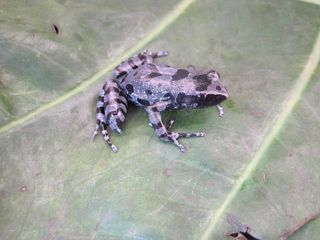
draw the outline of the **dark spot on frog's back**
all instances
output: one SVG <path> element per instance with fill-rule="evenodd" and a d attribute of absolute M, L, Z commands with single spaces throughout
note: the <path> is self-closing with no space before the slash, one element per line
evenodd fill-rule
<path fill-rule="evenodd" d="M 160 76 L 162 76 L 162 74 L 155 72 L 153 72 L 149 74 L 148 77 L 150 78 L 154 78 Z"/>
<path fill-rule="evenodd" d="M 172 76 L 172 80 L 178 80 L 186 78 L 189 74 L 189 71 L 185 69 L 178 69 L 176 73 Z"/>
<path fill-rule="evenodd" d="M 126 87 L 126 88 L 128 92 L 128 94 L 132 94 L 134 91 L 134 89 L 132 85 L 130 84 L 129 83 Z"/>
<path fill-rule="evenodd" d="M 166 93 L 163 97 L 165 100 L 166 101 L 170 100 L 174 100 L 174 96 L 170 93 Z"/>
<path fill-rule="evenodd" d="M 137 100 L 141 105 L 146 106 L 150 106 L 150 102 L 146 100 L 138 98 Z"/>
<path fill-rule="evenodd" d="M 126 79 L 128 75 L 127 74 L 125 75 L 124 76 L 121 81 L 122 84 Z"/>
<path fill-rule="evenodd" d="M 193 77 L 195 86 L 195 90 L 198 91 L 203 91 L 207 90 L 208 86 L 210 86 L 210 85 L 212 82 L 207 76 L 206 74 L 201 74 L 203 75 L 198 75 Z"/>
<path fill-rule="evenodd" d="M 152 91 L 150 89 L 146 89 L 148 90 L 145 90 L 146 94 L 148 95 L 152 95 Z"/>
<path fill-rule="evenodd" d="M 149 63 L 147 66 L 151 72 L 158 72 L 158 70 L 155 64 L 153 64 Z"/>
<path fill-rule="evenodd" d="M 139 53 L 138 56 L 138 58 L 142 61 L 146 59 L 146 58 L 143 54 Z"/>

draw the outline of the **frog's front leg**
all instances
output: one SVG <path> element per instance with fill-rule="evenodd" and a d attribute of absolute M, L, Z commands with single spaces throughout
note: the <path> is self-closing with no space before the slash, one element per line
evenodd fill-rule
<path fill-rule="evenodd" d="M 219 104 L 215 106 L 217 107 L 219 114 L 219 116 L 222 117 L 224 116 L 224 111 L 223 107 Z"/>
<path fill-rule="evenodd" d="M 200 137 L 205 136 L 205 133 L 201 132 L 186 133 L 176 132 L 172 132 L 167 130 L 162 121 L 160 112 L 165 110 L 166 108 L 170 103 L 168 102 L 160 102 L 146 108 L 146 110 L 149 116 L 149 120 L 155 130 L 158 137 L 164 141 L 171 141 L 176 145 L 179 147 L 182 152 L 185 152 L 185 148 L 178 140 L 178 138 L 183 137 L 187 138 L 192 137 Z"/>
<path fill-rule="evenodd" d="M 194 137 L 200 137 L 205 136 L 205 133 L 203 132 L 191 132 L 183 133 L 179 132 L 179 137 L 183 137 L 187 138 Z M 175 122 L 175 120 L 174 119 L 170 119 L 167 124 L 166 129 L 168 130 L 172 128 Z"/>

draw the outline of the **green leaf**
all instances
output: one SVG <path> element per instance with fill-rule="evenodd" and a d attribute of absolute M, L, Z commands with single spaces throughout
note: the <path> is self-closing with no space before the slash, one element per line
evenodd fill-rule
<path fill-rule="evenodd" d="M 319 98 L 320 20 L 318 1 L 262 1 L 252 0 L 226 1 L 220 0 L 142 1 L 101 1 L 32 0 L 27 2 L 5 1 L 0 3 L 0 137 L 1 174 L 0 187 L 1 200 L 0 239 L 227 239 L 225 233 L 232 229 L 224 219 L 227 214 L 234 216 L 242 223 L 247 223 L 261 239 L 278 239 L 285 233 L 301 225 L 290 239 L 319 239 L 320 219 L 303 224 L 305 219 L 320 212 L 320 166 L 319 162 L 320 118 Z M 191 64 L 200 69 L 215 69 L 220 73 L 231 97 L 224 103 L 225 115 L 222 119 L 214 108 L 187 111 L 165 112 L 162 117 L 176 119 L 174 128 L 183 131 L 204 130 L 207 134 L 205 138 L 182 140 L 188 151 L 183 155 L 175 145 L 160 141 L 148 125 L 147 116 L 143 109 L 130 107 L 122 135 L 111 132 L 111 138 L 120 150 L 115 155 L 99 136 L 93 143 L 90 138 L 95 125 L 95 103 L 98 91 L 116 64 L 144 48 L 154 51 L 167 49 L 171 55 L 158 60 L 163 63 L 183 67 Z"/>

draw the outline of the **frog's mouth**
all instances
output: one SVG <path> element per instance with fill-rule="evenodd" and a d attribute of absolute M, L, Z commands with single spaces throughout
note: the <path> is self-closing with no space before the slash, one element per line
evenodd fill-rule
<path fill-rule="evenodd" d="M 206 94 L 205 100 L 203 104 L 203 107 L 212 106 L 218 105 L 219 104 L 228 98 L 224 95 L 218 95 L 212 94 L 208 94 L 207 96 Z"/>

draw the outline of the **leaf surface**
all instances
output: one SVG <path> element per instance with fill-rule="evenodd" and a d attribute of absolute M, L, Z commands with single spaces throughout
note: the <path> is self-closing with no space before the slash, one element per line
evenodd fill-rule
<path fill-rule="evenodd" d="M 277 239 L 304 219 L 320 211 L 319 138 L 320 109 L 319 105 L 320 7 L 316 2 L 286 1 L 169 1 L 102 1 L 32 1 L 25 3 L 13 1 L 0 3 L 0 143 L 1 169 L 0 188 L 1 198 L 0 239 L 228 239 L 223 235 L 231 229 L 224 219 L 227 213 L 246 223 L 263 239 Z M 191 64 L 200 69 L 214 69 L 220 72 L 231 97 L 224 103 L 225 115 L 222 119 L 213 108 L 190 111 L 165 112 L 162 117 L 175 119 L 174 128 L 183 131 L 204 130 L 207 134 L 205 138 L 182 140 L 188 151 L 184 155 L 172 144 L 161 142 L 148 125 L 147 116 L 143 109 L 130 107 L 122 136 L 111 132 L 111 138 L 120 150 L 117 154 L 112 153 L 99 135 L 94 143 L 90 139 L 95 123 L 95 103 L 98 90 L 115 65 L 143 47 L 153 51 L 168 50 L 171 54 L 158 62 L 183 67 Z M 318 239 L 320 220 L 316 219 L 294 233 L 291 239 Z"/>

